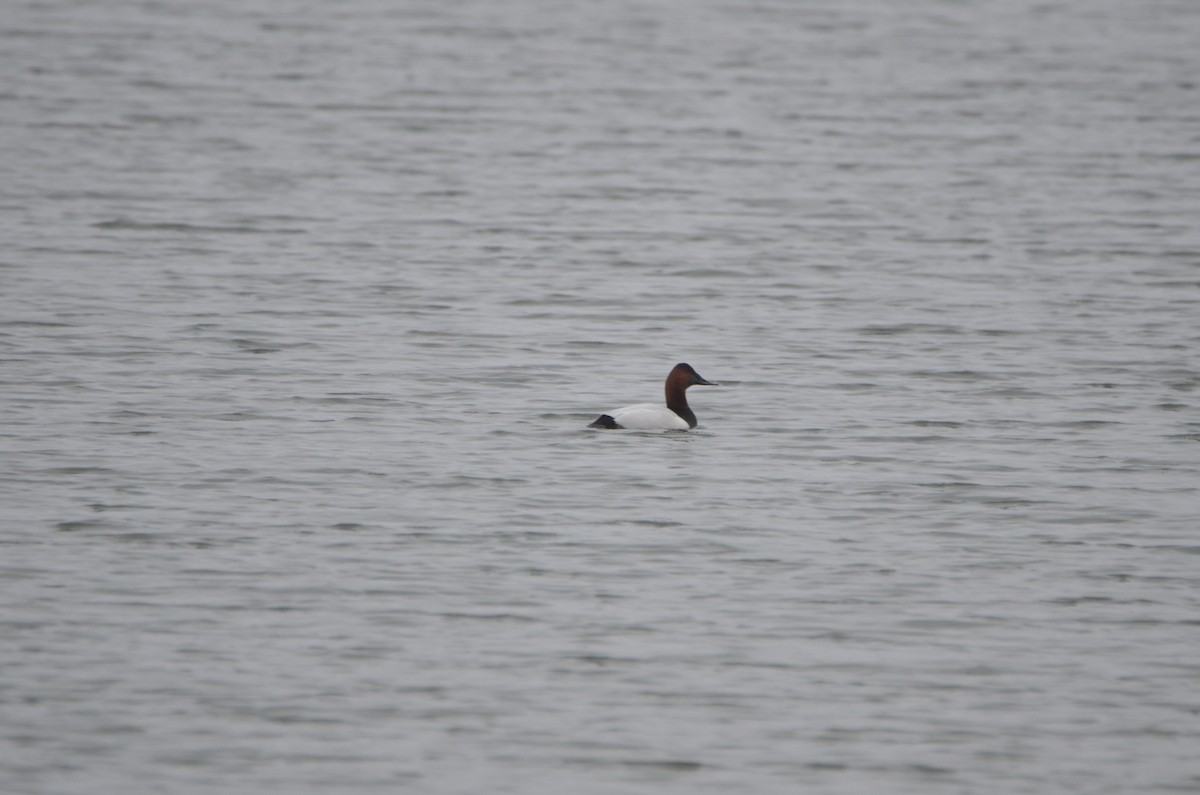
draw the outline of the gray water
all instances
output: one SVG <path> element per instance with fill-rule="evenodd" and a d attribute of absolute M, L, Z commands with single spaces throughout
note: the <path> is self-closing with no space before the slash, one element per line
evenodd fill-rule
<path fill-rule="evenodd" d="M 1200 791 L 1200 5 L 1190 0 L 482 2 L 353 0 L 338 3 L 13 0 L 0 20 L 0 791 L 7 793 L 1168 793 Z M 689 434 L 587 431 L 597 413 L 628 403 L 660 400 L 665 373 L 680 360 L 723 385 L 689 392 L 701 426 Z"/>

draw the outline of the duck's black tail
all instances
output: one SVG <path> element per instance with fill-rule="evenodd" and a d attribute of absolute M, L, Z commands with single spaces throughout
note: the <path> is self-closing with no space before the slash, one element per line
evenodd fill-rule
<path fill-rule="evenodd" d="M 613 417 L 606 414 L 602 414 L 592 423 L 587 427 L 591 428 L 614 429 L 619 429 L 622 427 L 617 424 Z"/>

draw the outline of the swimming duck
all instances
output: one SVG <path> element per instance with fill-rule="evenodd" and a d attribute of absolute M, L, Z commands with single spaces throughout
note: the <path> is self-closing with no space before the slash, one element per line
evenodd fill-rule
<path fill-rule="evenodd" d="M 650 403 L 633 404 L 613 410 L 601 415 L 587 427 L 609 429 L 662 430 L 688 430 L 697 426 L 697 420 L 686 399 L 686 390 L 693 385 L 720 385 L 702 378 L 688 363 L 678 363 L 671 371 L 665 380 L 666 406 Z"/>

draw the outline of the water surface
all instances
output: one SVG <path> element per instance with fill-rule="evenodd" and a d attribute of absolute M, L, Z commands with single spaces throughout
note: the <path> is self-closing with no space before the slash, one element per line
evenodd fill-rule
<path fill-rule="evenodd" d="M 1198 790 L 1200 511 L 1200 215 L 1199 8 L 1193 2 L 835 3 L 309 3 L 16 2 L 0 36 L 0 406 L 1 786 L 17 794 L 120 792 L 1172 793 Z M 724 385 L 690 392 L 701 426 L 692 433 L 599 432 L 583 427 L 605 409 L 660 397 L 665 373 L 680 360 Z"/>

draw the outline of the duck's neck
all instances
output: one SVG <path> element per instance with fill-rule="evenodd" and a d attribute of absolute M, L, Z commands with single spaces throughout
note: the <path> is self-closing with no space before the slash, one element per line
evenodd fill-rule
<path fill-rule="evenodd" d="M 666 384 L 666 404 L 668 408 L 682 418 L 688 424 L 689 428 L 695 428 L 698 422 L 695 415 L 690 408 L 686 399 L 686 386 L 674 380 L 668 380 Z"/>

